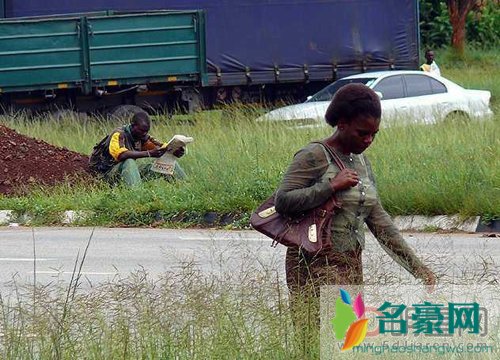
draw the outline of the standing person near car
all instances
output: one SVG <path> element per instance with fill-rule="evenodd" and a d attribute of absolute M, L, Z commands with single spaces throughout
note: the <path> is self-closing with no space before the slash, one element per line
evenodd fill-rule
<path fill-rule="evenodd" d="M 425 63 L 420 67 L 422 71 L 428 72 L 434 75 L 441 76 L 439 67 L 438 66 L 435 61 L 435 56 L 433 51 L 429 49 L 425 51 L 425 55 L 426 63 Z"/>
<path fill-rule="evenodd" d="M 89 160 L 89 166 L 95 173 L 99 174 L 113 184 L 118 180 L 123 180 L 128 186 L 136 186 L 142 184 L 142 177 L 156 177 L 161 175 L 152 171 L 151 167 L 154 159 L 160 157 L 165 153 L 167 144 L 160 142 L 149 135 L 150 125 L 149 115 L 143 111 L 135 114 L 132 118 L 130 124 L 116 129 L 95 146 Z M 182 168 L 176 163 L 174 171 L 174 177 L 181 179 L 185 178 L 185 174 Z M 183 156 L 185 151 L 183 146 L 173 153 L 177 158 Z"/>
<path fill-rule="evenodd" d="M 436 279 L 434 273 L 418 259 L 414 252 L 407 244 L 382 206 L 377 191 L 373 173 L 369 161 L 363 153 L 372 143 L 379 129 L 381 114 L 381 107 L 379 98 L 374 91 L 365 85 L 352 83 L 344 86 L 336 93 L 325 114 L 325 121 L 335 129 L 334 133 L 323 141 L 344 162 L 346 169 L 340 171 L 322 144 L 312 143 L 297 152 L 283 179 L 277 192 L 275 204 L 278 213 L 293 216 L 299 214 L 305 210 L 316 208 L 335 195 L 342 205 L 334 216 L 332 224 L 332 234 L 329 246 L 314 254 L 304 252 L 297 248 L 288 248 L 286 255 L 286 277 L 291 296 L 292 310 L 298 295 L 318 297 L 320 285 L 349 284 L 363 284 L 363 274 L 361 254 L 365 245 L 364 224 L 366 224 L 386 252 L 415 277 L 422 279 L 427 286 L 434 286 Z"/>

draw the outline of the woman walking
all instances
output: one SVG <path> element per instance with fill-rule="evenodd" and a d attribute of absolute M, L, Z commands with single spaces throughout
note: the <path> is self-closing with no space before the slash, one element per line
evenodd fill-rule
<path fill-rule="evenodd" d="M 365 244 L 364 231 L 365 223 L 386 252 L 415 277 L 422 279 L 426 285 L 433 286 L 437 280 L 434 273 L 418 259 L 414 252 L 407 244 L 380 203 L 372 170 L 369 161 L 363 153 L 372 143 L 379 129 L 381 114 L 380 99 L 374 91 L 362 84 L 350 84 L 341 88 L 334 97 L 325 115 L 326 122 L 335 129 L 333 134 L 322 142 L 338 155 L 347 168 L 340 171 L 322 144 L 312 143 L 297 152 L 283 179 L 276 196 L 276 209 L 279 213 L 293 216 L 309 209 L 316 208 L 332 196 L 336 196 L 342 203 L 342 208 L 335 214 L 332 224 L 332 234 L 329 246 L 314 254 L 304 252 L 296 248 L 288 248 L 286 256 L 286 272 L 287 284 L 291 293 L 292 306 L 297 296 L 307 294 L 315 297 L 319 296 L 319 286 L 339 284 L 363 284 L 363 272 L 361 256 Z"/>

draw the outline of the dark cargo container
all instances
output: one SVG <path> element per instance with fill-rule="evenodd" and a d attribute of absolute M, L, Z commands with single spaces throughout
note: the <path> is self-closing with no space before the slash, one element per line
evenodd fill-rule
<path fill-rule="evenodd" d="M 109 10 L 130 11 L 165 9 L 203 9 L 206 13 L 206 32 L 208 75 L 208 86 L 202 91 L 208 99 L 223 100 L 232 97 L 238 98 L 246 94 L 265 93 L 272 96 L 284 94 L 295 97 L 304 96 L 333 80 L 356 72 L 390 69 L 418 69 L 418 0 L 189 0 L 98 0 L 76 1 L 0 0 L 4 2 L 5 16 L 12 17 Z"/>

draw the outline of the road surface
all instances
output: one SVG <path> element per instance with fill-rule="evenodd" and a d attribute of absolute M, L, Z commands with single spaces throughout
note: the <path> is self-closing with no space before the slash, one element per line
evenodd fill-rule
<path fill-rule="evenodd" d="M 284 247 L 271 248 L 269 239 L 254 231 L 196 230 L 117 228 L 50 228 L 0 227 L 0 291 L 11 289 L 13 284 L 31 284 L 36 280 L 37 284 L 47 284 L 57 282 L 69 282 L 75 269 L 79 267 L 88 244 L 81 270 L 83 286 L 96 284 L 118 278 L 126 277 L 132 272 L 140 270 L 155 278 L 166 272 L 177 271 L 188 262 L 205 272 L 244 271 L 249 268 L 256 269 L 275 269 L 284 273 Z M 471 234 L 458 233 L 444 234 L 422 233 L 404 233 L 405 237 L 420 257 L 424 259 L 441 275 L 469 278 L 484 277 L 498 278 L 500 259 L 500 238 L 489 238 L 477 233 Z M 363 257 L 365 265 L 365 279 L 379 276 L 380 264 L 384 263 L 384 271 L 392 272 L 404 280 L 413 279 L 408 274 L 388 258 L 373 237 L 367 233 L 367 245 Z"/>

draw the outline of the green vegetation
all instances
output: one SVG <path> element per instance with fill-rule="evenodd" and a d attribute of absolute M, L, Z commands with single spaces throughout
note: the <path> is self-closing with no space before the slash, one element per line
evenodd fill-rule
<path fill-rule="evenodd" d="M 465 25 L 466 35 L 466 43 L 470 46 L 483 49 L 493 49 L 498 48 L 500 37 L 500 13 L 498 0 L 484 0 L 482 1 L 476 1 L 476 5 L 473 9 L 467 16 Z M 419 0 L 420 16 L 421 48 L 441 48 L 450 45 L 451 41 L 452 29 L 448 8 L 445 1 L 439 0 Z"/>
<path fill-rule="evenodd" d="M 468 49 L 463 58 L 459 58 L 453 50 L 448 48 L 436 51 L 436 60 L 441 69 L 442 75 L 456 82 L 465 88 L 489 90 L 492 94 L 492 99 L 493 109 L 496 115 L 498 115 L 498 109 L 500 105 L 500 83 L 499 78 L 500 58 L 498 49 L 492 50 L 486 50 Z"/>
<path fill-rule="evenodd" d="M 110 282 L 93 285 L 76 270 L 69 284 L 62 282 L 63 276 L 48 284 L 33 286 L 12 282 L 10 292 L 3 288 L 0 294 L 0 359 L 270 359 L 319 359 L 320 345 L 326 346 L 330 343 L 319 336 L 312 303 L 304 302 L 293 318 L 310 322 L 297 332 L 293 324 L 283 273 L 273 263 L 258 262 L 261 252 L 249 247 L 237 238 L 229 247 L 213 255 L 212 272 L 203 271 L 191 262 L 182 262 L 157 278 L 150 275 L 143 268 L 123 278 L 117 274 Z M 481 284 L 481 291 L 485 291 L 487 285 L 493 294 L 498 294 L 498 265 L 473 252 L 463 262 L 463 275 L 446 277 L 450 265 L 440 259 L 429 263 L 439 276 L 442 289 L 461 284 Z M 396 301 L 387 297 L 387 290 L 405 285 L 419 290 L 418 283 L 407 274 L 399 275 L 391 269 L 392 260 L 386 254 L 374 255 L 366 255 L 366 267 L 375 271 L 365 271 L 365 284 L 384 292 L 381 301 L 365 300 L 369 306 L 378 306 L 384 301 Z M 387 339 L 391 345 L 398 341 L 441 343 L 495 343 L 498 336 L 498 313 L 488 305 L 481 303 L 488 311 L 487 337 L 470 336 L 470 342 L 464 337 L 400 337 Z M 497 359 L 496 355 L 491 353 L 466 354 L 465 359 Z M 351 359 L 373 359 L 373 354 L 347 353 L 345 357 Z M 421 359 L 423 355 L 418 352 L 404 356 L 410 359 Z M 434 353 L 425 355 L 430 359 L 450 358 Z M 401 354 L 386 354 L 383 359 L 400 359 Z M 433 296 L 433 303 L 444 304 L 445 299 Z M 230 265 L 233 259 L 242 259 L 233 270 Z M 84 261 L 75 261 L 75 269 L 81 269 Z M 480 270 L 470 273 L 465 271 L 473 265 Z M 328 334 L 333 344 L 337 344 L 333 333 Z M 378 325 L 373 318 L 370 330 Z M 334 331 L 328 322 L 325 331 Z M 380 339 L 368 338 L 367 343 Z"/>
<path fill-rule="evenodd" d="M 10 297 L 3 291 L 0 296 L 0 358 L 5 359 L 175 359 L 218 359 L 255 358 L 255 352 L 261 353 L 260 358 L 287 359 L 300 359 L 297 347 L 291 345 L 291 324 L 287 308 L 286 293 L 282 281 L 275 270 L 254 269 L 246 275 L 226 271 L 219 275 L 206 275 L 191 264 L 179 264 L 175 271 L 167 273 L 157 279 L 150 277 L 146 271 L 138 271 L 125 278 L 116 277 L 113 281 L 88 289 L 89 284 L 76 273 L 67 288 L 54 284 L 34 288 L 14 285 Z"/>
<path fill-rule="evenodd" d="M 12 209 L 35 216 L 35 222 L 58 222 L 57 216 L 64 210 L 92 210 L 96 216 L 87 219 L 87 223 L 111 224 L 146 225 L 159 220 L 180 220 L 197 223 L 204 214 L 211 211 L 226 214 L 246 214 L 275 189 L 294 152 L 310 140 L 325 137 L 330 133 L 328 128 L 301 130 L 291 129 L 282 124 L 256 123 L 250 120 L 255 114 L 245 115 L 239 109 L 229 114 L 209 114 L 210 118 L 199 119 L 194 126 L 156 122 L 153 131 L 161 138 L 167 138 L 173 133 L 185 133 L 196 139 L 182 163 L 189 175 L 189 181 L 173 184 L 160 180 L 151 181 L 141 189 L 133 191 L 125 187 L 110 188 L 107 184 L 68 186 L 36 190 L 26 197 L 0 198 L 0 208 Z M 499 150 L 497 133 L 498 121 L 451 124 L 445 123 L 434 126 L 411 126 L 386 129 L 381 132 L 369 153 L 379 186 L 379 190 L 386 208 L 393 214 L 499 214 L 498 187 Z M 79 150 L 91 148 L 95 139 L 100 138 L 104 132 L 100 123 L 55 123 L 49 122 L 18 122 L 10 124 L 21 131 L 59 145 Z M 72 135 L 86 133 L 85 137 Z M 205 113 L 197 117 L 207 117 Z"/>
<path fill-rule="evenodd" d="M 309 141 L 330 135 L 330 128 L 293 129 L 283 124 L 253 122 L 261 110 L 234 106 L 219 110 L 175 117 L 170 119 L 160 115 L 154 118 L 152 134 L 161 139 L 167 139 L 177 133 L 195 137 L 181 163 L 190 177 L 186 182 L 173 184 L 160 180 L 150 181 L 141 189 L 135 191 L 122 187 L 111 188 L 103 183 L 72 186 L 64 185 L 49 189 L 36 189 L 27 197 L 0 197 L 0 209 L 13 209 L 19 214 L 27 213 L 33 217 L 35 223 L 57 223 L 64 210 L 86 210 L 93 214 L 80 224 L 119 225 L 139 225 L 183 223 L 188 225 L 202 223 L 204 214 L 211 212 L 228 216 L 235 226 L 246 226 L 249 212 L 275 190 L 294 153 Z M 375 172 L 382 201 L 392 215 L 428 214 L 442 214 L 482 215 L 494 219 L 500 214 L 500 188 L 498 169 L 500 164 L 499 123 L 499 105 L 498 57 L 496 52 L 469 52 L 468 57 L 472 62 L 453 61 L 452 53 L 443 51 L 436 53 L 444 75 L 466 87 L 492 90 L 492 108 L 496 114 L 492 120 L 476 122 L 456 119 L 432 126 L 416 125 L 383 129 L 368 152 Z M 30 120 L 20 115 L 0 121 L 20 132 L 86 154 L 90 152 L 93 145 L 118 124 L 91 118 L 85 120 L 68 118 L 58 121 L 46 118 Z"/>

